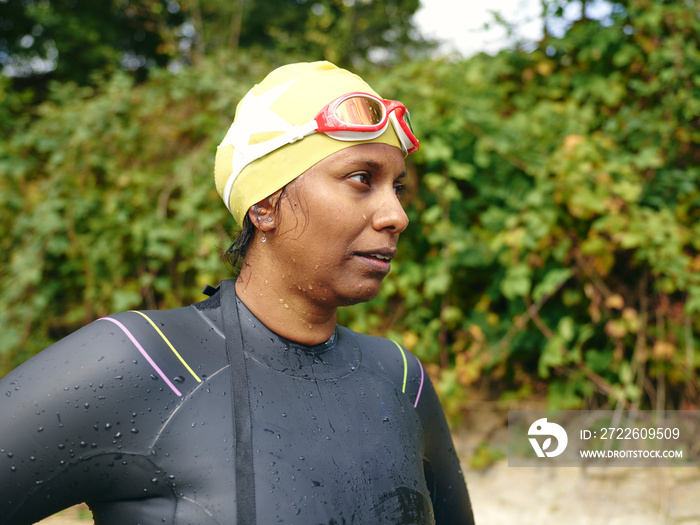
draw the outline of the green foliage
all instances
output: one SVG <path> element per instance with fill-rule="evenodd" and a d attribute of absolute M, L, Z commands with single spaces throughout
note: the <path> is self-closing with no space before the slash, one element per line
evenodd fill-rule
<path fill-rule="evenodd" d="M 507 457 L 507 455 L 504 451 L 497 447 L 492 446 L 487 443 L 483 442 L 477 445 L 474 455 L 470 458 L 469 463 L 470 468 L 477 470 L 484 470 L 501 460 Z"/>
<path fill-rule="evenodd" d="M 700 333 L 700 80 L 699 23 L 695 2 L 630 0 L 618 5 L 609 21 L 579 20 L 560 39 L 549 36 L 532 51 L 511 50 L 459 60 L 417 58 L 365 75 L 380 94 L 406 102 L 423 147 L 408 160 L 409 189 L 404 200 L 411 223 L 402 237 L 399 254 L 377 300 L 342 311 L 341 322 L 355 329 L 394 337 L 419 356 L 436 384 L 449 414 L 456 415 L 474 396 L 513 402 L 532 396 L 546 398 L 551 408 L 614 406 L 658 408 L 695 408 L 699 401 L 697 341 Z M 215 147 L 229 124 L 241 94 L 291 54 L 266 60 L 264 52 L 245 50 L 234 56 L 219 53 L 175 74 L 158 70 L 142 85 L 119 73 L 87 89 L 69 83 L 53 84 L 48 100 L 34 108 L 18 93 L 0 86 L 0 144 L 0 315 L 0 369 L 4 371 L 89 320 L 115 310 L 177 306 L 199 299 L 202 286 L 227 276 L 218 255 L 233 224 L 214 190 L 212 170 Z"/>
<path fill-rule="evenodd" d="M 394 63 L 412 53 L 423 52 L 435 47 L 418 35 L 411 18 L 419 6 L 419 0 L 313 0 L 267 0 L 263 1 L 223 0 L 112 0 L 97 2 L 90 0 L 0 0 L 0 72 L 16 79 L 17 86 L 35 88 L 41 100 L 48 80 L 72 81 L 80 85 L 96 85 L 100 77 L 118 70 L 129 71 L 138 79 L 144 80 L 151 69 L 167 66 L 176 69 L 226 52 L 229 59 L 241 50 L 292 57 L 294 61 L 329 60 L 342 66 L 361 67 L 369 62 Z"/>
<path fill-rule="evenodd" d="M 464 61 L 410 62 L 377 80 L 381 91 L 406 101 L 423 144 L 410 167 L 415 188 L 408 201 L 411 224 L 403 237 L 401 255 L 377 304 L 358 309 L 358 326 L 369 327 L 382 309 L 393 313 L 375 328 L 379 333 L 390 327 L 408 348 L 443 370 L 432 369 L 444 394 L 513 397 L 517 392 L 544 393 L 553 408 L 611 405 L 662 408 L 694 407 L 700 400 L 697 377 L 700 292 L 700 171 L 698 149 L 700 108 L 699 22 L 695 2 L 630 1 L 615 10 L 608 25 L 581 19 L 561 38 L 548 37 L 534 51 L 505 51 L 494 57 L 480 55 Z"/>
<path fill-rule="evenodd" d="M 220 252 L 234 223 L 221 203 L 213 184 L 213 157 L 218 142 L 230 124 L 235 105 L 242 96 L 272 65 L 241 61 L 225 70 L 212 62 L 176 75 L 158 71 L 146 85 L 135 85 L 129 77 L 118 73 L 97 90 L 55 83 L 49 99 L 34 109 L 32 117 L 0 144 L 0 221 L 4 234 L 1 238 L 0 325 L 0 363 L 5 371 L 61 336 L 108 312 L 136 307 L 168 308 L 199 300 L 203 285 L 220 281 L 223 271 Z"/>
<path fill-rule="evenodd" d="M 419 0 L 356 0 L 317 0 L 310 2 L 303 0 L 270 0 L 263 2 L 243 2 L 241 9 L 240 47 L 246 49 L 261 47 L 296 56 L 304 61 L 325 59 L 344 67 L 364 65 L 373 53 L 384 61 L 394 62 L 405 57 L 407 50 L 415 50 L 426 43 L 417 38 L 412 18 L 419 6 Z M 231 33 L 221 26 L 220 9 L 214 8 L 204 24 L 214 26 L 207 32 L 213 44 L 218 35 Z M 206 4 L 218 4 L 221 0 L 207 0 Z M 221 42 L 216 48 L 224 47 Z"/>
<path fill-rule="evenodd" d="M 0 18 L 0 66 L 11 68 L 13 76 L 28 77 L 41 77 L 51 71 L 51 78 L 89 84 L 92 74 L 109 72 L 121 67 L 144 71 L 149 68 L 165 65 L 176 52 L 176 28 L 184 22 L 183 12 L 169 12 L 166 0 L 140 0 L 136 2 L 77 0 L 3 0 Z"/>

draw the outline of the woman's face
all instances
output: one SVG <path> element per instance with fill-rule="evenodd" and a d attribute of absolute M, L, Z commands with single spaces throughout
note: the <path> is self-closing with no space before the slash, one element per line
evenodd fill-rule
<path fill-rule="evenodd" d="M 269 248 L 274 254 L 277 267 L 287 274 L 282 276 L 291 291 L 306 294 L 313 302 L 326 304 L 330 307 L 342 306 L 370 300 L 378 294 L 383 279 L 390 270 L 390 261 L 394 257 L 399 234 L 407 227 L 408 219 L 399 200 L 406 175 L 403 153 L 394 146 L 373 143 L 357 145 L 344 149 L 322 160 L 299 177 L 288 192 L 289 199 L 283 199 L 273 235 L 268 236 Z"/>

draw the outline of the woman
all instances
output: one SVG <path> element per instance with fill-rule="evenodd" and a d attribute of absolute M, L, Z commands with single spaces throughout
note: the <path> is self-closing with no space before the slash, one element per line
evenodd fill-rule
<path fill-rule="evenodd" d="M 397 239 L 409 222 L 398 199 L 406 173 L 404 156 L 418 148 L 402 104 L 380 99 L 362 79 L 328 62 L 288 65 L 273 71 L 239 103 L 236 118 L 216 155 L 216 186 L 243 231 L 230 253 L 243 261 L 237 281 L 224 281 L 207 301 L 171 311 L 125 312 L 98 320 L 53 345 L 2 379 L 0 422 L 0 515 L 4 524 L 28 523 L 85 500 L 99 524 L 153 523 L 206 524 L 474 523 L 468 495 L 441 407 L 419 360 L 389 340 L 358 334 L 336 325 L 337 308 L 375 298 L 395 254 Z"/>

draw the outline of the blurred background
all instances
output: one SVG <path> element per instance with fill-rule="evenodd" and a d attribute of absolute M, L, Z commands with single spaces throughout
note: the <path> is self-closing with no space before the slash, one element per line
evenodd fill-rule
<path fill-rule="evenodd" d="M 201 288 L 230 276 L 220 257 L 236 228 L 213 188 L 213 157 L 241 96 L 272 68 L 288 62 L 326 59 L 362 74 L 385 97 L 400 99 L 408 106 L 423 148 L 409 159 L 410 180 L 405 202 L 411 221 L 393 269 L 377 301 L 345 310 L 342 321 L 356 329 L 397 338 L 427 365 L 454 421 L 469 403 L 539 400 L 551 408 L 697 408 L 700 322 L 700 18 L 695 0 L 570 1 L 566 0 L 496 0 L 486 8 L 442 0 L 237 0 L 0 0 L 0 375 L 59 338 L 104 314 L 131 308 L 171 308 L 201 299 Z"/>
<path fill-rule="evenodd" d="M 0 0 L 0 375 L 79 327 L 107 313 L 128 309 L 172 308 L 203 299 L 202 288 L 231 276 L 221 257 L 236 229 L 214 188 L 213 153 L 231 123 L 238 100 L 273 68 L 289 62 L 325 59 L 360 73 L 384 97 L 401 100 L 408 106 L 422 149 L 408 159 L 409 187 L 404 202 L 412 224 L 402 236 L 399 254 L 377 300 L 342 311 L 341 323 L 357 330 L 395 338 L 421 358 L 434 381 L 456 433 L 479 410 L 505 411 L 509 408 L 698 409 L 700 355 L 700 18 L 697 0 L 492 0 L 487 7 L 441 0 Z M 474 466 L 487 466 L 499 458 L 487 437 L 470 449 Z"/>

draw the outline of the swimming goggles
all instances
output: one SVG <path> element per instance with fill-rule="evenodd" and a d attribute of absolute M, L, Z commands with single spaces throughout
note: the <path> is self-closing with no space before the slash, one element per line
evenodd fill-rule
<path fill-rule="evenodd" d="M 342 141 L 364 141 L 373 139 L 382 135 L 391 123 L 403 150 L 407 155 L 419 150 L 419 142 L 412 130 L 407 109 L 401 102 L 382 99 L 370 94 L 359 92 L 353 92 L 341 96 L 326 105 L 312 120 L 300 125 L 290 125 L 286 123 L 281 134 L 269 140 L 255 144 L 248 144 L 248 139 L 236 145 L 232 161 L 232 170 L 223 192 L 224 202 L 228 204 L 234 181 L 245 166 L 286 145 L 291 144 L 314 133 L 321 132 L 334 139 Z M 230 143 L 239 142 L 232 138 Z"/>
<path fill-rule="evenodd" d="M 405 153 L 409 154 L 418 150 L 419 143 L 412 130 L 407 109 L 401 102 L 382 99 L 367 93 L 354 92 L 343 95 L 326 105 L 314 118 L 305 124 L 292 126 L 279 136 L 258 145 L 254 157 L 246 159 L 249 163 L 285 145 L 290 144 L 317 132 L 321 132 L 336 140 L 347 141 L 362 141 L 374 139 L 382 135 L 391 121 Z"/>
<path fill-rule="evenodd" d="M 312 121 L 302 126 L 308 130 L 308 134 L 315 132 L 322 132 L 334 139 L 346 141 L 360 141 L 373 139 L 381 135 L 387 128 L 390 121 L 405 153 L 409 154 L 413 153 L 419 149 L 419 143 L 412 130 L 408 111 L 402 103 L 397 101 L 382 99 L 369 94 L 356 92 L 344 95 L 336 99 L 323 108 Z"/>

